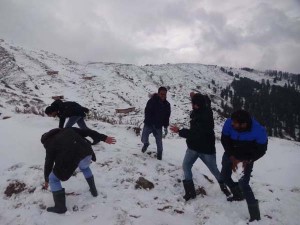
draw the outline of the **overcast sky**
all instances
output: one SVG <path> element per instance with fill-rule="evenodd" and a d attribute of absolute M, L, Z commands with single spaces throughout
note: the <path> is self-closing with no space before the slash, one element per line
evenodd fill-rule
<path fill-rule="evenodd" d="M 186 62 L 238 67 L 246 66 L 261 69 L 278 69 L 296 73 L 300 73 L 300 0 L 53 0 L 49 1 L 35 0 L 0 0 L 0 38 L 18 45 L 35 49 L 44 49 L 80 62 L 94 61 L 128 63 L 140 65 L 149 64 L 177 63 Z"/>

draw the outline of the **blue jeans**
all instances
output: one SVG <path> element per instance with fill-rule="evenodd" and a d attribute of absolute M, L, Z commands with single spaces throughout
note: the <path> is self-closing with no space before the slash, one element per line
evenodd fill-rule
<path fill-rule="evenodd" d="M 149 136 L 152 132 L 154 136 L 156 141 L 157 149 L 157 154 L 161 156 L 162 156 L 163 149 L 162 140 L 162 128 L 155 128 L 153 125 L 152 127 L 145 124 L 144 123 L 144 127 L 142 132 L 141 141 L 144 144 L 149 144 Z"/>
<path fill-rule="evenodd" d="M 83 117 L 79 116 L 71 116 L 73 117 L 69 117 L 69 119 L 65 126 L 65 128 L 71 127 L 76 123 L 78 124 L 79 128 L 84 129 L 88 129 L 87 125 L 86 125 Z"/>
<path fill-rule="evenodd" d="M 253 168 L 253 163 L 254 162 L 250 163 L 244 168 L 243 175 L 239 180 L 238 183 L 241 189 L 248 204 L 255 204 L 256 200 L 249 184 L 250 179 Z M 232 188 L 237 185 L 237 183 L 233 181 L 231 177 L 232 173 L 232 163 L 229 157 L 225 152 L 223 155 L 222 162 L 222 166 L 221 175 L 224 180 L 225 184 L 230 188 Z"/>
<path fill-rule="evenodd" d="M 219 170 L 216 163 L 216 154 L 207 154 L 199 153 L 193 150 L 188 148 L 186 151 L 186 153 L 183 161 L 183 165 L 184 179 L 187 181 L 189 181 L 193 179 L 192 170 L 193 165 L 198 158 L 200 158 L 214 176 L 219 183 L 222 183 L 223 181 L 220 174 Z"/>
<path fill-rule="evenodd" d="M 89 164 L 90 166 L 92 156 L 90 155 L 87 156 L 79 162 L 78 166 L 80 170 L 81 170 L 84 175 L 84 176 L 86 179 L 93 176 L 91 169 L 89 168 Z M 62 190 L 62 186 L 60 181 L 55 175 L 52 170 L 49 176 L 49 183 L 51 191 L 53 192 L 57 191 Z"/>

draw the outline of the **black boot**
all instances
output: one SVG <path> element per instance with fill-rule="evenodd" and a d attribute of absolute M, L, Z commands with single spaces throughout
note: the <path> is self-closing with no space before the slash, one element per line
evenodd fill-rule
<path fill-rule="evenodd" d="M 244 196 L 242 191 L 239 186 L 240 185 L 237 185 L 232 188 L 230 188 L 231 191 L 233 195 L 232 197 L 227 198 L 227 200 L 231 202 L 234 201 L 240 201 L 244 200 Z"/>
<path fill-rule="evenodd" d="M 193 180 L 189 181 L 183 180 L 183 183 L 185 191 L 185 195 L 182 197 L 187 201 L 191 199 L 194 199 L 196 197 L 196 193 L 194 185 Z"/>
<path fill-rule="evenodd" d="M 226 183 L 221 182 L 219 183 L 221 191 L 227 196 L 227 197 L 231 195 L 231 194 L 226 185 L 224 184 Z"/>
<path fill-rule="evenodd" d="M 48 206 L 47 211 L 50 212 L 61 214 L 65 213 L 67 210 L 65 202 L 66 202 L 65 195 L 65 190 L 63 189 L 58 191 L 52 192 L 55 205 L 54 207 L 49 207 Z"/>
<path fill-rule="evenodd" d="M 147 149 L 149 145 L 149 143 L 145 143 L 143 146 L 141 152 L 142 150 L 142 153 L 146 152 Z"/>
<path fill-rule="evenodd" d="M 259 220 L 261 219 L 260 214 L 259 206 L 258 204 L 258 200 L 256 200 L 256 203 L 252 204 L 248 204 L 248 208 L 250 216 L 250 218 L 249 222 L 251 222 L 255 220 Z"/>
<path fill-rule="evenodd" d="M 160 160 L 162 160 L 162 154 L 160 153 L 161 154 L 158 153 L 157 155 L 157 159 Z"/>
<path fill-rule="evenodd" d="M 98 195 L 98 194 L 95 184 L 94 180 L 94 176 L 90 176 L 92 177 L 86 178 L 88 184 L 90 188 L 90 191 L 93 197 L 97 197 Z"/>

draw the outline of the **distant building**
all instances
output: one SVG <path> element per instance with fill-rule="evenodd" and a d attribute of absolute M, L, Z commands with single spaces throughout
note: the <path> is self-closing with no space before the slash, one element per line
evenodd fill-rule
<path fill-rule="evenodd" d="M 47 71 L 47 75 L 58 75 L 59 73 L 59 71 Z"/>
<path fill-rule="evenodd" d="M 52 96 L 52 99 L 55 100 L 60 100 L 64 99 L 64 96 Z"/>
<path fill-rule="evenodd" d="M 132 108 L 120 109 L 116 109 L 116 113 L 126 113 L 133 112 L 135 109 L 135 107 L 130 107 Z"/>

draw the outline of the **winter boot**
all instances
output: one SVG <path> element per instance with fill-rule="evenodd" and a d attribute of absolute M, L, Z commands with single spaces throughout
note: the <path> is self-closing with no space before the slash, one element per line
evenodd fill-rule
<path fill-rule="evenodd" d="M 147 149 L 149 145 L 149 143 L 145 143 L 143 146 L 141 152 L 142 150 L 142 153 L 146 152 Z"/>
<path fill-rule="evenodd" d="M 157 159 L 160 160 L 162 160 L 162 153 L 158 153 L 157 155 Z"/>
<path fill-rule="evenodd" d="M 256 202 L 253 204 L 248 204 L 248 208 L 250 216 L 250 218 L 249 222 L 251 222 L 255 220 L 257 220 L 257 221 L 261 219 L 260 214 L 259 206 L 258 201 L 257 199 Z"/>
<path fill-rule="evenodd" d="M 237 185 L 232 188 L 230 188 L 231 191 L 233 195 L 232 197 L 227 198 L 227 201 L 231 201 L 229 202 L 236 201 L 240 201 L 244 200 L 244 196 L 242 191 L 239 186 L 240 185 Z"/>
<path fill-rule="evenodd" d="M 185 195 L 182 197 L 187 201 L 191 199 L 194 199 L 196 197 L 196 193 L 194 185 L 193 180 L 188 181 L 184 180 L 183 179 L 183 183 L 185 191 Z"/>
<path fill-rule="evenodd" d="M 55 205 L 54 207 L 49 207 L 48 206 L 47 211 L 50 212 L 61 214 L 65 213 L 67 210 L 66 206 L 65 191 L 64 189 L 58 191 L 52 192 Z"/>
<path fill-rule="evenodd" d="M 93 197 L 97 197 L 98 195 L 98 194 L 95 184 L 94 180 L 94 176 L 90 176 L 92 177 L 86 178 L 88 184 L 90 188 L 90 191 Z"/>
<path fill-rule="evenodd" d="M 231 195 L 231 194 L 226 185 L 224 184 L 226 183 L 220 182 L 219 185 L 221 190 L 226 196 L 227 197 Z"/>

